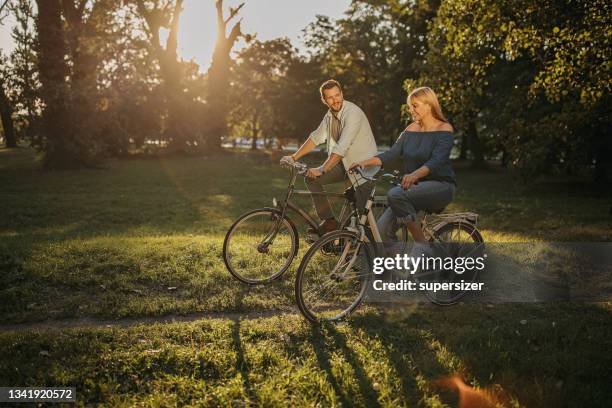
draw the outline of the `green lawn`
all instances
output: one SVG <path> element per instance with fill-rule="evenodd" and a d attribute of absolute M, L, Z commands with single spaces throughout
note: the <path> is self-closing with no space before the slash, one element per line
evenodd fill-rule
<path fill-rule="evenodd" d="M 269 205 L 273 196 L 281 197 L 289 174 L 263 155 L 234 154 L 212 157 L 182 157 L 112 161 L 107 169 L 43 172 L 38 170 L 31 150 L 0 150 L 0 325 L 69 318 L 109 319 L 208 313 L 217 317 L 193 322 L 124 327 L 10 331 L 0 334 L 0 385 L 77 385 L 80 402 L 119 405 L 243 405 L 242 401 L 266 405 L 296 405 L 440 406 L 457 403 L 454 396 L 435 387 L 435 380 L 458 373 L 472 385 L 495 393 L 508 404 L 524 406 L 605 406 L 612 398 L 609 384 L 612 329 L 609 304 L 500 305 L 493 307 L 463 304 L 449 309 L 417 304 L 392 313 L 364 306 L 347 324 L 315 329 L 294 313 L 293 288 L 294 265 L 283 280 L 264 287 L 247 288 L 230 277 L 221 260 L 221 244 L 226 230 L 237 216 L 248 209 Z M 458 168 L 459 192 L 449 211 L 471 210 L 480 214 L 479 225 L 487 242 L 580 241 L 611 241 L 610 194 L 581 180 L 546 180 L 518 189 L 504 170 L 474 171 Z M 240 319 L 242 313 L 285 311 L 284 316 Z"/>

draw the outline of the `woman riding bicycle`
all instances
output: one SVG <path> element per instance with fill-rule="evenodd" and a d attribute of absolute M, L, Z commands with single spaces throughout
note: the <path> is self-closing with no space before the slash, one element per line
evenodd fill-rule
<path fill-rule="evenodd" d="M 371 158 L 352 164 L 351 168 L 381 165 L 386 168 L 396 159 L 401 158 L 403 174 L 401 185 L 391 188 L 387 194 L 389 207 L 376 223 L 384 242 L 391 243 L 397 240 L 395 233 L 400 225 L 406 225 L 416 243 L 412 251 L 415 255 L 424 252 L 429 252 L 426 239 L 417 218 L 417 211 L 442 211 L 454 198 L 456 186 L 455 175 L 451 167 L 450 154 L 453 144 L 453 128 L 443 115 L 436 94 L 428 87 L 421 87 L 412 91 L 407 98 L 409 111 L 414 121 L 401 134 L 393 146 L 387 151 Z"/>

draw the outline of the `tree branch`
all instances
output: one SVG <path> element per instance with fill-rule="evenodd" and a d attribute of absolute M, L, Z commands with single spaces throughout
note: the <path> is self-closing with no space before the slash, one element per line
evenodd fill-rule
<path fill-rule="evenodd" d="M 153 12 L 148 10 L 145 5 L 143 0 L 137 0 L 136 3 L 139 14 L 144 18 L 145 22 L 145 28 L 150 38 L 151 43 L 157 52 L 161 51 L 161 46 L 159 42 L 159 32 L 160 26 L 158 21 L 153 18 Z"/>
<path fill-rule="evenodd" d="M 234 8 L 230 7 L 230 14 L 226 20 L 223 22 L 226 24 L 237 15 L 241 8 L 243 8 L 245 4 L 245 2 L 243 2 L 236 8 Z"/>
<path fill-rule="evenodd" d="M 179 26 L 179 20 L 182 9 L 183 0 L 177 0 L 174 9 L 170 25 L 170 31 L 167 40 L 166 45 L 166 49 L 167 53 L 171 55 L 176 59 L 177 45 L 177 34 Z"/>
<path fill-rule="evenodd" d="M 9 0 L 4 0 L 4 1 L 0 7 L 0 13 L 1 13 L 5 6 L 8 4 Z"/>
<path fill-rule="evenodd" d="M 230 51 L 238 37 L 242 35 L 241 28 L 241 23 L 242 19 L 241 19 L 233 26 L 227 41 L 228 47 Z"/>
<path fill-rule="evenodd" d="M 226 24 L 223 17 L 223 12 L 222 8 L 223 4 L 223 0 L 216 0 L 215 4 L 216 8 L 218 27 L 219 28 L 223 27 L 223 31 L 225 30 Z"/>
<path fill-rule="evenodd" d="M 77 8 L 78 13 L 81 17 L 82 16 L 87 2 L 89 0 L 80 0 L 80 2 Z"/>

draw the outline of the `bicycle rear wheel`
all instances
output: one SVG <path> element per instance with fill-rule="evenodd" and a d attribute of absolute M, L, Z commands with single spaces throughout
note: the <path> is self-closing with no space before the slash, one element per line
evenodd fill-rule
<path fill-rule="evenodd" d="M 262 208 L 245 213 L 237 219 L 227 232 L 223 246 L 223 260 L 229 272 L 237 279 L 248 284 L 257 284 L 268 283 L 281 276 L 290 266 L 298 251 L 299 239 L 294 224 L 286 217 L 281 219 L 282 214 L 279 210 L 272 208 Z"/>
<path fill-rule="evenodd" d="M 436 251 L 436 255 L 445 258 L 449 257 L 455 259 L 469 257 L 475 258 L 482 255 L 484 250 L 484 242 L 480 233 L 474 225 L 468 222 L 453 221 L 446 224 L 434 231 L 433 245 Z M 455 284 L 463 282 L 468 283 L 475 282 L 478 276 L 478 269 L 473 268 L 460 274 L 453 270 L 442 270 L 434 273 L 428 272 L 428 278 L 419 278 L 419 280 L 427 282 L 450 283 Z M 425 294 L 430 301 L 439 305 L 451 305 L 456 303 L 469 292 L 461 290 L 439 290 L 437 291 L 425 291 Z"/>
<path fill-rule="evenodd" d="M 341 319 L 349 315 L 363 300 L 371 275 L 369 268 L 370 255 L 366 244 L 362 242 L 357 234 L 345 230 L 331 232 L 325 235 L 313 244 L 304 256 L 297 272 L 295 288 L 296 300 L 300 311 L 310 322 L 333 321 Z M 326 251 L 320 251 L 324 246 Z"/>

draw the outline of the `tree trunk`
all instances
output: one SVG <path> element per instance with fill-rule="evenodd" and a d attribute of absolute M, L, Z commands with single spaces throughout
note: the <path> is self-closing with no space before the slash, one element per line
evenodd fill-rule
<path fill-rule="evenodd" d="M 111 11 L 105 7 L 106 0 L 98 0 L 94 1 L 88 17 L 85 16 L 87 1 L 67 0 L 61 0 L 62 12 L 66 23 L 64 29 L 67 48 L 69 52 L 71 64 L 70 69 L 70 89 L 72 97 L 71 114 L 74 119 L 73 123 L 75 135 L 92 149 L 96 150 L 102 146 L 104 139 L 101 135 L 101 129 L 95 125 L 98 121 L 98 111 L 96 105 L 98 98 L 96 71 L 100 61 L 97 51 L 97 46 L 103 39 L 100 25 L 107 20 Z"/>
<path fill-rule="evenodd" d="M 0 79 L 0 116 L 2 123 L 3 128 L 6 147 L 11 148 L 17 147 L 16 135 L 15 135 L 12 117 L 13 110 L 10 104 L 10 102 L 4 90 L 3 86 L 2 79 Z"/>
<path fill-rule="evenodd" d="M 468 146 L 468 138 L 465 132 L 462 132 L 460 146 L 460 153 L 458 159 L 461 160 L 467 160 Z"/>
<path fill-rule="evenodd" d="M 258 135 L 259 131 L 257 123 L 258 119 L 258 115 L 254 113 L 251 124 L 252 138 L 252 142 L 251 149 L 256 151 L 257 147 L 257 143 Z"/>
<path fill-rule="evenodd" d="M 44 139 L 43 148 L 45 153 L 44 160 L 45 167 L 52 168 L 68 168 L 84 166 L 87 161 L 87 146 L 82 146 L 80 141 L 75 134 L 70 109 L 72 102 L 71 97 L 66 80 L 69 70 L 65 59 L 66 49 L 61 12 L 60 0 L 37 0 L 38 10 L 37 22 L 39 51 L 39 73 L 42 86 L 41 96 L 45 106 L 42 121 L 42 131 Z"/>
<path fill-rule="evenodd" d="M 501 164 L 502 167 L 506 168 L 508 167 L 509 157 L 509 156 L 505 147 L 502 147 L 502 151 Z"/>
<path fill-rule="evenodd" d="M 476 126 L 476 123 L 473 117 L 468 124 L 468 128 L 467 133 L 469 144 L 469 149 L 473 156 L 471 166 L 475 168 L 482 168 L 486 167 L 484 155 L 484 146 L 481 140 L 480 140 Z"/>
<path fill-rule="evenodd" d="M 179 21 L 182 10 L 183 0 L 176 0 L 170 19 L 168 24 L 162 22 L 159 17 L 164 11 L 160 8 L 156 7 L 151 10 L 147 9 L 144 0 L 138 0 L 137 5 L 140 15 L 145 19 L 150 42 L 153 48 L 160 67 L 160 73 L 163 83 L 163 89 L 167 114 L 167 124 L 165 134 L 165 138 L 174 149 L 183 151 L 187 148 L 188 136 L 185 132 L 181 117 L 184 106 L 181 85 L 183 78 L 182 67 L 178 60 L 177 45 Z M 165 46 L 162 46 L 160 38 L 160 29 L 168 25 L 169 31 Z"/>
<path fill-rule="evenodd" d="M 223 0 L 216 0 L 215 4 L 217 12 L 217 37 L 211 65 L 208 72 L 208 101 L 210 108 L 210 125 L 208 139 L 209 148 L 219 148 L 221 144 L 221 138 L 227 134 L 227 117 L 229 110 L 228 90 L 230 85 L 230 53 L 235 43 L 242 34 L 239 22 L 234 25 L 231 30 L 229 36 L 226 37 L 226 31 L 228 22 L 235 17 L 244 5 L 244 3 L 240 4 L 237 8 L 230 8 L 230 14 L 226 19 L 223 14 Z"/>

